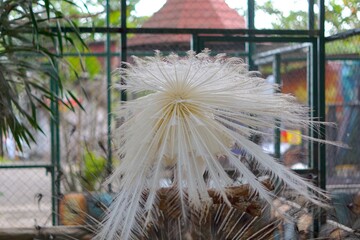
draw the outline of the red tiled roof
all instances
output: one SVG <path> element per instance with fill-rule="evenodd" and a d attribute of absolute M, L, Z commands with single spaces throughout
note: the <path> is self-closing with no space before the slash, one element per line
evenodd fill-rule
<path fill-rule="evenodd" d="M 245 28 L 245 22 L 244 18 L 226 4 L 224 0 L 167 0 L 163 7 L 144 23 L 142 27 L 145 28 L 206 28 L 229 29 L 234 29 Z M 139 35 L 129 39 L 129 46 L 135 46 L 140 45 L 176 42 L 189 42 L 191 36 L 187 35 L 169 35 L 165 37 L 164 35 Z"/>

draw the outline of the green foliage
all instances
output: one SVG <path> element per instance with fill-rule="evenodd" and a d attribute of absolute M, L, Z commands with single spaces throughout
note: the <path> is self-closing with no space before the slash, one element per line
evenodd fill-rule
<path fill-rule="evenodd" d="M 359 16 L 360 8 L 360 1 L 356 0 L 326 0 L 325 3 L 325 20 L 327 28 L 328 34 L 334 34 L 344 30 L 360 27 L 360 20 Z M 260 10 L 268 14 L 276 17 L 276 21 L 272 23 L 274 29 L 306 29 L 308 22 L 308 15 L 307 11 L 291 11 L 286 15 L 282 12 L 278 10 L 273 6 L 273 0 L 267 0 L 264 4 L 255 6 Z M 315 24 L 317 24 L 317 19 L 315 19 Z"/>
<path fill-rule="evenodd" d="M 0 3 L 0 56 L 0 130 L 5 136 L 9 130 L 14 138 L 19 149 L 22 149 L 22 141 L 30 145 L 30 141 L 34 141 L 31 131 L 33 129 L 42 131 L 37 122 L 36 113 L 36 108 L 40 106 L 52 112 L 47 101 L 61 101 L 63 95 L 70 94 L 72 92 L 65 91 L 62 86 L 62 82 L 57 71 L 57 64 L 62 61 L 61 55 L 65 44 L 74 47 L 74 39 L 61 31 L 61 27 L 66 26 L 70 27 L 75 33 L 75 38 L 82 44 L 84 44 L 79 34 L 75 23 L 61 12 L 51 0 L 36 1 L 28 0 L 2 0 Z M 48 83 L 50 77 L 56 82 L 60 89 L 60 94 L 56 95 L 49 90 Z M 64 0 L 63 3 L 72 6 L 77 6 L 72 0 Z M 23 98 L 27 105 L 22 104 L 20 97 L 23 93 Z"/>
<path fill-rule="evenodd" d="M 73 56 L 71 57 L 67 57 L 66 59 L 69 64 L 74 71 L 68 71 L 60 72 L 60 73 L 63 77 L 67 79 L 67 83 L 72 83 L 76 82 L 78 79 L 77 73 L 85 72 L 89 75 L 86 76 L 91 79 L 100 74 L 102 70 L 100 61 L 97 57 L 93 56 L 81 58 L 79 57 Z"/>
<path fill-rule="evenodd" d="M 89 191 L 93 191 L 96 190 L 96 185 L 101 183 L 100 179 L 101 180 L 104 176 L 107 161 L 104 157 L 98 156 L 95 153 L 91 152 L 87 152 L 84 156 L 84 162 L 83 171 L 81 175 L 81 185 L 86 189 Z"/>
<path fill-rule="evenodd" d="M 94 77 L 99 74 L 102 70 L 100 62 L 98 58 L 94 57 L 86 57 L 85 60 L 85 64 L 87 71 L 89 74 L 89 76 L 93 78 Z"/>
<path fill-rule="evenodd" d="M 326 53 L 329 55 L 340 55 L 338 54 L 355 55 L 360 56 L 360 35 L 356 35 L 358 36 L 353 36 L 346 39 L 339 40 L 326 43 L 325 48 L 326 46 Z"/>
<path fill-rule="evenodd" d="M 9 163 L 12 161 L 4 157 L 0 156 L 0 164 Z"/>
<path fill-rule="evenodd" d="M 64 4 L 61 4 L 61 8 L 63 12 L 67 14 L 74 21 L 79 25 L 84 26 L 89 26 L 104 27 L 107 25 L 106 18 L 106 0 L 82 0 L 85 6 L 81 8 L 64 6 Z M 109 27 L 119 27 L 121 24 L 121 1 L 119 0 L 117 1 L 109 0 Z M 135 11 L 135 5 L 141 0 L 132 0 L 127 2 L 127 11 L 126 9 L 128 20 L 127 18 L 128 27 L 140 27 L 142 24 L 148 17 L 138 17 L 134 15 Z M 97 39 L 104 37 L 96 37 Z"/>
<path fill-rule="evenodd" d="M 360 28 L 360 1 L 356 0 L 328 0 L 326 6 L 326 21 L 330 26 L 329 33 L 332 34 L 338 33 L 339 31 L 344 30 L 356 28 Z"/>
<path fill-rule="evenodd" d="M 273 16 L 277 16 L 275 21 L 271 23 L 274 29 L 306 29 L 307 27 L 307 15 L 308 17 L 307 11 L 294 11 L 290 10 L 287 16 L 281 11 L 280 11 L 273 6 L 273 0 L 269 0 L 264 3 L 264 4 L 255 6 L 257 9 L 263 11 L 263 12 Z"/>

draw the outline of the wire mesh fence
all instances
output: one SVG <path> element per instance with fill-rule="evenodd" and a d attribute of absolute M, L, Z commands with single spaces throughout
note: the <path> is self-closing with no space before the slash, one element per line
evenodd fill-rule
<path fill-rule="evenodd" d="M 282 54 L 280 65 L 279 63 L 280 79 L 279 86 L 282 93 L 290 94 L 296 97 L 296 101 L 304 105 L 308 105 L 308 83 L 307 85 L 308 74 L 310 70 L 306 58 L 306 48 L 287 54 Z M 280 144 L 280 152 L 279 159 L 283 164 L 292 169 L 307 169 L 310 167 L 308 147 L 308 142 L 298 135 L 301 134 L 307 134 L 309 129 L 292 129 L 289 131 L 281 131 L 279 140 Z M 274 66 L 273 61 L 259 66 L 259 70 L 268 81 L 275 84 L 274 73 Z M 274 139 L 267 139 L 267 149 L 270 149 L 273 154 L 274 152 Z"/>
<path fill-rule="evenodd" d="M 28 168 L 26 169 L 0 169 L 0 228 L 21 227 L 47 226 L 52 225 L 52 206 L 51 175 L 43 168 Z"/>
<path fill-rule="evenodd" d="M 80 82 L 64 68 L 63 75 L 71 86 L 80 97 L 80 103 L 85 111 L 75 102 L 73 111 L 60 105 L 60 150 L 61 167 L 58 173 L 62 182 L 61 193 L 106 191 L 108 186 L 100 185 L 110 171 L 106 162 L 109 152 L 108 137 L 109 126 L 112 130 L 119 122 L 114 121 L 109 124 L 108 119 L 109 109 L 107 96 L 111 92 L 110 105 L 110 113 L 115 112 L 122 94 L 115 87 L 108 91 L 109 76 L 106 72 L 107 64 L 111 65 L 110 72 L 121 66 L 121 53 L 120 34 L 111 34 L 111 41 L 106 43 L 104 33 L 87 33 L 82 35 L 90 47 L 81 61 L 75 52 L 64 54 L 73 67 L 80 71 Z M 360 183 L 360 167 L 358 161 L 360 154 L 359 128 L 360 114 L 360 65 L 359 56 L 360 36 L 353 36 L 345 39 L 329 42 L 326 46 L 327 61 L 326 66 L 326 111 L 327 121 L 337 123 L 337 128 L 329 127 L 326 131 L 328 139 L 347 143 L 351 148 L 346 149 L 327 146 L 327 184 L 330 189 L 343 190 L 353 184 L 352 192 Z M 52 214 L 58 215 L 57 209 L 51 205 L 53 200 L 57 201 L 61 199 L 61 195 L 52 193 L 54 180 L 45 168 L 0 169 L 0 227 L 32 227 L 38 224 L 43 226 L 52 225 Z M 127 34 L 126 51 L 127 62 L 131 62 L 131 54 L 140 57 L 153 56 L 155 50 L 159 50 L 165 55 L 174 51 L 181 56 L 194 46 L 194 34 L 184 33 L 174 34 L 165 30 L 161 33 L 145 33 Z M 231 17 L 236 13 L 234 9 L 227 9 L 222 12 L 224 21 L 216 20 L 212 9 L 205 10 L 195 4 L 193 8 L 201 8 L 202 15 L 175 17 L 181 12 L 166 10 L 166 16 L 174 21 L 159 19 L 159 12 L 142 28 L 166 28 L 171 29 L 182 28 L 209 28 L 230 29 L 245 28 L 244 16 Z M 297 101 L 303 104 L 308 105 L 308 75 L 311 70 L 307 60 L 308 48 L 304 47 L 281 55 L 280 69 L 281 91 L 295 96 Z M 40 164 L 50 164 L 50 116 L 39 116 L 42 126 L 48 134 L 38 136 L 39 145 L 33 147 L 30 158 L 17 152 L 10 139 L 4 138 L 5 157 L 1 160 L 1 165 L 34 164 L 41 158 Z M 294 129 L 294 132 L 280 132 L 280 159 L 289 167 L 295 169 L 305 169 L 309 167 L 308 144 L 297 136 L 308 129 Z M 223 36 L 225 41 L 207 41 L 205 47 L 210 48 L 213 54 L 222 53 L 242 58 L 245 62 L 249 62 L 247 50 L 248 41 L 226 41 L 225 37 L 238 37 L 242 34 L 200 34 L 200 37 Z M 290 41 L 281 43 L 269 42 L 254 43 L 254 56 L 277 49 L 296 45 Z M 270 82 L 275 82 L 273 60 L 257 65 L 259 72 Z M 262 140 L 264 149 L 274 154 L 274 138 Z M 114 74 L 111 83 L 115 85 L 120 83 L 119 77 Z M 118 158 L 114 155 L 111 161 L 116 164 Z M 107 44 L 110 44 L 110 52 L 106 53 Z M 255 25 L 261 28 L 261 24 L 256 20 Z M 99 200 L 95 199 L 91 204 L 96 205 Z M 107 63 L 107 54 L 112 55 Z M 297 29 L 307 29 L 303 25 Z M 258 15 L 263 10 L 257 9 Z M 103 26 L 103 22 L 95 24 Z M 308 18 L 306 14 L 300 17 Z M 177 19 L 186 19 L 181 22 Z M 39 110 L 39 115 L 44 114 Z M 109 197 L 105 197 L 109 202 Z"/>
<path fill-rule="evenodd" d="M 340 141 L 347 144 L 350 148 L 336 148 L 329 146 L 327 153 L 327 172 L 328 184 L 332 189 L 353 188 L 357 189 L 360 182 L 359 150 L 360 142 L 358 137 L 360 132 L 359 122 L 360 118 L 360 107 L 359 103 L 360 97 L 360 64 L 359 57 L 360 50 L 359 46 L 360 40 L 360 36 L 351 36 L 344 39 L 328 42 L 326 46 L 327 57 L 326 66 L 326 93 L 327 121 L 337 123 L 337 128 L 327 130 L 327 137 L 332 140 Z"/>

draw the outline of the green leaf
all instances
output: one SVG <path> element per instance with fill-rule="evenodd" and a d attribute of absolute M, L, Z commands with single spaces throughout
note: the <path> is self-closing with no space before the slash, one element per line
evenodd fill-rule
<path fill-rule="evenodd" d="M 1 24 L 0 39 L 0 102 L 1 106 L 0 125 L 0 129 L 3 133 L 12 132 L 16 143 L 21 150 L 22 148 L 21 144 L 25 143 L 29 144 L 36 139 L 32 136 L 32 130 L 42 131 L 37 121 L 36 109 L 39 105 L 43 107 L 53 115 L 49 106 L 45 99 L 34 94 L 34 89 L 43 96 L 57 102 L 61 97 L 63 89 L 61 78 L 57 68 L 59 63 L 66 63 L 62 57 L 63 48 L 65 43 L 69 43 L 78 53 L 76 42 L 84 43 L 79 34 L 75 34 L 71 37 L 62 33 L 61 26 L 69 21 L 59 9 L 59 4 L 52 4 L 51 0 L 38 1 L 32 0 L 0 0 L 0 20 Z M 55 95 L 41 82 L 49 76 L 58 85 L 60 92 L 60 96 Z M 28 108 L 20 105 L 18 97 L 21 93 L 25 93 L 27 99 L 29 99 Z M 63 6 L 64 1 L 67 5 L 76 6 L 75 1 L 63 0 L 60 5 Z M 56 28 L 53 32 L 48 29 L 55 24 Z M 70 24 L 70 28 L 77 28 L 75 24 Z M 60 54 L 52 50 L 59 48 Z M 48 64 L 49 68 L 44 68 L 44 64 Z"/>
<path fill-rule="evenodd" d="M 34 29 L 33 27 L 34 32 L 33 36 L 33 40 L 35 44 L 35 46 L 38 46 L 39 42 L 38 35 L 38 28 L 37 21 L 35 15 L 33 11 L 32 4 L 32 2 L 29 2 L 29 6 L 30 14 L 32 22 Z"/>
<path fill-rule="evenodd" d="M 44 0 L 46 11 L 47 15 L 47 19 L 50 20 L 50 0 Z"/>
<path fill-rule="evenodd" d="M 55 29 L 57 29 L 57 33 L 58 45 L 60 49 L 60 54 L 63 54 L 63 48 L 62 33 L 61 28 L 59 20 L 57 20 L 56 23 L 57 28 Z"/>
<path fill-rule="evenodd" d="M 82 105 L 73 93 L 69 90 L 68 93 L 72 98 L 78 105 L 84 112 L 85 110 Z"/>

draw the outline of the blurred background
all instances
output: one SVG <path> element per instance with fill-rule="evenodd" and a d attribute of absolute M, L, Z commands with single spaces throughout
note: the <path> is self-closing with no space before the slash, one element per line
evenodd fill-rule
<path fill-rule="evenodd" d="M 360 3 L 356 0 L 290 0 L 286 2 L 279 0 L 133 0 L 129 1 L 111 0 L 31 1 L 21 0 L 26 5 L 18 4 L 11 0 L 0 1 L 0 15 L 7 19 L 0 27 L 1 34 L 13 41 L 0 42 L 0 68 L 11 58 L 4 53 L 8 46 L 21 46 L 25 40 L 29 46 L 49 52 L 49 58 L 39 57 L 37 61 L 49 65 L 57 73 L 41 75 L 36 71 L 21 70 L 28 80 L 36 83 L 39 87 L 16 86 L 16 102 L 23 110 L 16 119 L 28 112 L 42 130 L 35 129 L 31 121 L 19 121 L 30 133 L 17 138 L 19 132 L 7 127 L 6 122 L 1 122 L 0 167 L 0 228 L 18 227 L 48 226 L 67 223 L 60 211 L 65 211 L 61 204 L 68 193 L 78 193 L 78 204 L 93 204 L 100 199 L 105 206 L 111 199 L 111 186 L 102 184 L 119 160 L 114 152 L 112 131 L 120 122 L 113 118 L 120 101 L 133 98 L 117 90 L 115 85 L 122 83 L 115 69 L 122 67 L 122 61 L 132 62 L 131 55 L 143 57 L 153 55 L 155 50 L 160 50 L 164 55 L 173 52 L 183 55 L 190 49 L 198 52 L 205 48 L 211 49 L 212 54 L 222 53 L 243 58 L 251 70 L 259 71 L 262 77 L 273 83 L 279 84 L 283 93 L 293 94 L 299 103 L 313 107 L 312 117 L 337 124 L 318 131 L 329 140 L 346 143 L 350 148 L 318 145 L 304 140 L 298 133 L 308 133 L 316 137 L 319 132 L 306 129 L 294 129 L 290 131 L 276 131 L 273 137 L 261 140 L 262 147 L 286 165 L 302 174 L 316 174 L 319 185 L 342 197 L 343 206 L 352 202 L 352 195 L 360 191 L 360 124 Z M 16 28 L 16 24 L 36 29 L 15 38 L 11 32 Z M 58 34 L 48 42 L 40 27 L 45 27 Z M 101 213 L 90 213 L 86 206 L 80 206 L 81 211 L 87 212 L 96 219 Z M 18 56 L 25 58 L 31 63 L 33 57 L 21 52 Z M 75 223 L 84 223 L 84 219 L 74 219 Z M 345 216 L 341 223 L 347 224 Z"/>

